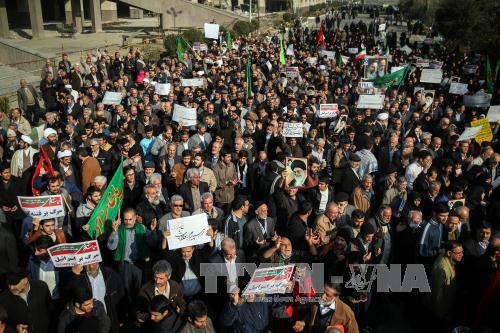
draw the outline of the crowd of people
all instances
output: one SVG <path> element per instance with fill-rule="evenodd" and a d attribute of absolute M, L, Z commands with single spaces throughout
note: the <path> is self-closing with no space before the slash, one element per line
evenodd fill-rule
<path fill-rule="evenodd" d="M 21 78 L 17 106 L 1 116 L 0 219 L 0 332 L 58 333 L 83 332 L 270 332 L 351 333 L 375 331 L 377 325 L 394 319 L 389 312 L 373 321 L 369 315 L 388 299 L 406 308 L 405 324 L 428 331 L 447 332 L 460 325 L 481 332 L 493 332 L 498 325 L 500 207 L 498 184 L 500 177 L 499 123 L 491 123 L 492 141 L 460 140 L 460 135 L 472 121 L 484 118 L 488 109 L 464 106 L 462 96 L 448 93 L 452 76 L 468 85 L 468 94 L 488 90 L 483 55 L 463 53 L 434 44 L 409 43 L 410 29 L 388 48 L 379 35 L 376 23 L 365 24 L 363 19 L 346 22 L 331 11 L 314 31 L 297 26 L 273 36 L 237 37 L 228 46 L 225 37 L 208 45 L 208 51 L 187 51 L 182 59 L 172 56 L 146 60 L 140 50 L 89 53 L 78 63 L 71 63 L 66 54 L 55 63 L 49 58 L 43 69 L 40 92 Z M 89 219 L 120 164 L 123 168 L 123 202 L 119 216 L 98 239 L 103 262 L 56 269 L 47 252 L 53 245 L 91 240 Z M 424 266 L 431 292 L 381 293 L 374 289 L 361 291 L 345 286 L 364 264 L 391 264 Z M 385 95 L 381 109 L 357 108 L 366 63 L 348 52 L 351 48 L 365 49 L 368 57 L 386 57 L 388 74 L 391 67 L 407 65 L 411 69 L 401 84 L 375 90 Z M 286 298 L 263 302 L 264 295 L 241 294 L 250 278 L 248 272 L 236 273 L 236 263 L 297 264 Z M 208 215 L 210 243 L 168 250 L 169 220 L 199 214 Z M 54 219 L 30 218 L 20 207 L 17 196 L 62 195 L 65 215 Z M 442 62 L 443 79 L 440 85 L 420 82 L 421 67 L 415 66 L 418 58 Z M 226 276 L 217 278 L 217 294 L 206 292 L 202 263 L 220 263 Z M 311 286 L 311 278 L 300 264 L 324 263 L 324 288 L 320 293 Z M 197 123 L 192 127 L 172 120 L 175 104 L 197 110 Z M 284 123 L 302 123 L 303 137 L 283 137 Z M 330 118 L 319 117 L 320 104 L 338 104 L 338 112 Z M 106 92 L 122 92 L 122 101 L 114 106 L 101 103 Z M 297 179 L 290 179 L 287 161 L 291 158 L 304 158 L 295 163 Z M 181 79 L 201 78 L 202 86 L 181 86 Z M 155 84 L 171 83 L 168 95 L 156 94 Z M 298 66 L 299 75 L 291 77 L 284 68 Z M 282 58 L 279 35 L 283 35 L 284 50 L 294 49 Z M 356 8 L 346 8 L 342 12 L 355 19 Z M 436 91 L 429 100 L 418 87 Z M 320 52 L 322 48 L 336 52 L 334 59 Z M 473 72 L 463 70 L 464 65 L 477 66 Z M 37 161 L 46 157 L 52 163 L 40 165 Z M 318 43 L 318 29 L 323 33 L 324 42 Z M 499 103 L 497 90 L 490 104 Z M 309 297 L 309 302 L 297 302 L 298 297 Z M 331 280 L 343 276 L 343 285 Z M 413 52 L 401 50 L 406 44 Z"/>

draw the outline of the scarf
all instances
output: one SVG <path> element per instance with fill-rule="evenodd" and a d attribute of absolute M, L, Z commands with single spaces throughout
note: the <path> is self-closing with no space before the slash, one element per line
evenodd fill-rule
<path fill-rule="evenodd" d="M 134 226 L 136 244 L 139 258 L 142 259 L 146 258 L 149 254 L 149 250 L 146 243 L 146 233 L 145 229 L 141 224 L 136 222 Z M 118 245 L 114 255 L 114 260 L 120 262 L 124 261 L 125 250 L 127 237 L 126 232 L 126 228 L 124 224 L 121 224 L 118 228 Z"/>

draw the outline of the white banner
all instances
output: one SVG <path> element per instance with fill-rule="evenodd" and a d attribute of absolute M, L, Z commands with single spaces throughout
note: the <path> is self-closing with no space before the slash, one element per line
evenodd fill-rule
<path fill-rule="evenodd" d="M 102 258 L 97 240 L 77 243 L 64 243 L 53 246 L 48 249 L 49 255 L 55 267 L 72 267 L 76 265 L 86 265 L 101 262 Z"/>
<path fill-rule="evenodd" d="M 336 59 L 336 55 L 335 51 L 325 50 L 320 50 L 320 54 L 323 58 L 325 56 L 328 58 L 326 59 L 334 60 Z"/>
<path fill-rule="evenodd" d="M 500 121 L 500 105 L 493 105 L 495 106 L 490 106 L 487 116 L 490 122 L 495 122 Z"/>
<path fill-rule="evenodd" d="M 420 82 L 425 83 L 441 83 L 443 73 L 441 69 L 434 69 L 424 68 L 421 73 Z"/>
<path fill-rule="evenodd" d="M 463 102 L 466 107 L 480 107 L 485 108 L 490 106 L 492 96 L 493 95 L 485 93 L 479 92 L 474 95 L 464 95 L 463 98 Z"/>
<path fill-rule="evenodd" d="M 387 30 L 386 29 L 386 23 L 382 23 L 384 24 L 380 24 L 378 28 L 378 30 L 379 32 Z"/>
<path fill-rule="evenodd" d="M 174 104 L 174 108 L 172 117 L 172 121 L 177 121 L 175 122 L 181 123 L 182 121 L 182 125 L 187 127 L 194 126 L 197 124 L 197 113 L 196 108 L 192 108 L 183 106 L 178 104 Z"/>
<path fill-rule="evenodd" d="M 205 23 L 204 26 L 204 34 L 205 38 L 210 39 L 214 39 L 218 40 L 219 38 L 219 25 L 217 24 L 213 24 Z"/>
<path fill-rule="evenodd" d="M 385 96 L 385 95 L 381 94 L 379 95 L 360 95 L 358 100 L 357 107 L 359 109 L 382 109 Z"/>
<path fill-rule="evenodd" d="M 190 79 L 181 79 L 181 86 L 184 87 L 202 86 L 203 86 L 203 79 L 199 78 L 194 78 Z"/>
<path fill-rule="evenodd" d="M 462 68 L 463 72 L 466 74 L 475 74 L 478 68 L 478 66 L 476 65 L 464 65 Z"/>
<path fill-rule="evenodd" d="M 166 96 L 169 94 L 170 90 L 170 83 L 166 83 L 162 84 L 158 83 L 155 86 L 155 93 L 156 93 L 161 96 Z"/>
<path fill-rule="evenodd" d="M 350 54 L 357 54 L 358 52 L 358 48 L 348 48 L 349 55 Z"/>
<path fill-rule="evenodd" d="M 320 107 L 318 115 L 319 118 L 333 118 L 337 117 L 338 113 L 338 104 L 320 104 Z"/>
<path fill-rule="evenodd" d="M 122 98 L 122 93 L 120 92 L 116 92 L 106 91 L 103 99 L 102 102 L 105 105 L 117 105 L 121 104 Z"/>
<path fill-rule="evenodd" d="M 304 134 L 303 129 L 303 124 L 301 123 L 295 123 L 285 122 L 283 126 L 283 130 L 282 133 L 283 137 L 303 137 Z"/>
<path fill-rule="evenodd" d="M 462 95 L 466 94 L 468 91 L 468 84 L 455 82 L 451 82 L 450 84 L 449 93 L 453 94 Z"/>
<path fill-rule="evenodd" d="M 61 195 L 49 195 L 47 196 L 18 196 L 18 201 L 22 210 L 28 215 L 33 218 L 36 218 L 41 220 L 52 219 L 57 217 L 61 217 L 65 216 L 64 203 L 63 199 Z"/>
<path fill-rule="evenodd" d="M 475 138 L 478 133 L 482 130 L 482 126 L 477 126 L 479 127 L 466 127 L 458 139 L 458 141 L 464 141 L 469 140 Z"/>
<path fill-rule="evenodd" d="M 211 241 L 210 236 L 207 235 L 208 227 L 207 214 L 199 214 L 192 216 L 169 220 L 167 221 L 169 230 L 171 235 L 167 239 L 169 250 L 174 250 L 179 248 L 207 243 Z"/>

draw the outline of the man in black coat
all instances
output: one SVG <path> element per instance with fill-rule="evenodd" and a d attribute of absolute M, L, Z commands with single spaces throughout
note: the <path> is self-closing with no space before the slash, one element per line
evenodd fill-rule
<path fill-rule="evenodd" d="M 0 225 L 0 258 L 2 258 L 0 261 L 0 277 L 7 273 L 14 270 L 18 264 L 18 255 L 15 237 L 14 237 L 13 233 L 6 228 L 2 222 Z"/>
<path fill-rule="evenodd" d="M 19 178 L 12 176 L 10 167 L 7 163 L 0 166 L 0 206 L 4 213 L 9 224 L 9 226 L 15 230 L 17 226 L 21 225 L 20 223 L 25 215 L 19 206 L 17 196 L 21 195 L 25 195 L 23 185 Z"/>
<path fill-rule="evenodd" d="M 122 281 L 119 275 L 115 271 L 108 267 L 101 265 L 98 263 L 94 263 L 85 266 L 85 271 L 83 265 L 77 265 L 72 268 L 72 273 L 67 282 L 67 290 L 69 295 L 78 288 L 85 287 L 92 291 L 92 297 L 105 305 L 105 310 L 111 321 L 111 332 L 116 333 L 119 331 L 121 321 L 119 314 L 124 312 L 118 310 L 118 308 L 121 302 L 124 297 L 125 293 Z M 103 283 L 105 293 L 101 294 L 102 289 L 93 287 L 99 285 L 99 283 Z"/>
<path fill-rule="evenodd" d="M 350 196 L 356 187 L 361 186 L 361 181 L 358 174 L 358 171 L 361 159 L 357 154 L 350 154 L 349 159 L 349 167 L 345 171 L 343 175 L 342 180 L 341 186 L 342 192 L 348 193 Z"/>
<path fill-rule="evenodd" d="M 3 305 L 8 314 L 8 323 L 14 327 L 21 325 L 31 333 L 47 333 L 49 329 L 49 323 L 50 313 L 52 309 L 52 301 L 49 289 L 45 282 L 37 280 L 29 280 L 27 269 L 20 268 L 7 275 L 6 282 L 8 289 L 0 294 L 0 305 Z"/>
<path fill-rule="evenodd" d="M 201 194 L 209 192 L 209 187 L 207 183 L 200 180 L 201 179 L 199 171 L 197 168 L 191 168 L 187 170 L 186 174 L 188 181 L 181 185 L 178 191 L 184 200 L 184 209 L 191 213 L 197 209 L 201 208 Z"/>

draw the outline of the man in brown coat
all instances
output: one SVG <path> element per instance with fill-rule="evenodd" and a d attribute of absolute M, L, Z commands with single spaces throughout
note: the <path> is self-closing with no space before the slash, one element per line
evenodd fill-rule
<path fill-rule="evenodd" d="M 338 325 L 344 327 L 344 333 L 358 333 L 359 329 L 352 309 L 339 298 L 341 290 L 341 285 L 326 282 L 324 288 L 324 292 L 318 303 L 314 303 L 311 305 L 310 314 L 303 325 L 303 326 L 308 325 L 309 329 L 309 332 L 323 332 L 327 329 Z M 303 328 L 301 331 L 306 331 Z"/>
<path fill-rule="evenodd" d="M 88 149 L 82 147 L 78 149 L 77 154 L 78 158 L 82 161 L 81 174 L 81 179 L 82 185 L 81 183 L 82 192 L 85 193 L 93 180 L 97 176 L 101 175 L 101 170 L 99 162 L 97 159 L 89 155 Z"/>
<path fill-rule="evenodd" d="M 234 199 L 235 193 L 234 186 L 238 184 L 238 179 L 235 167 L 231 160 L 232 158 L 231 153 L 227 151 L 222 151 L 219 161 L 213 168 L 214 175 L 217 181 L 217 186 L 215 192 L 215 201 L 217 206 L 222 209 L 227 213 L 229 212 L 230 204 Z"/>

